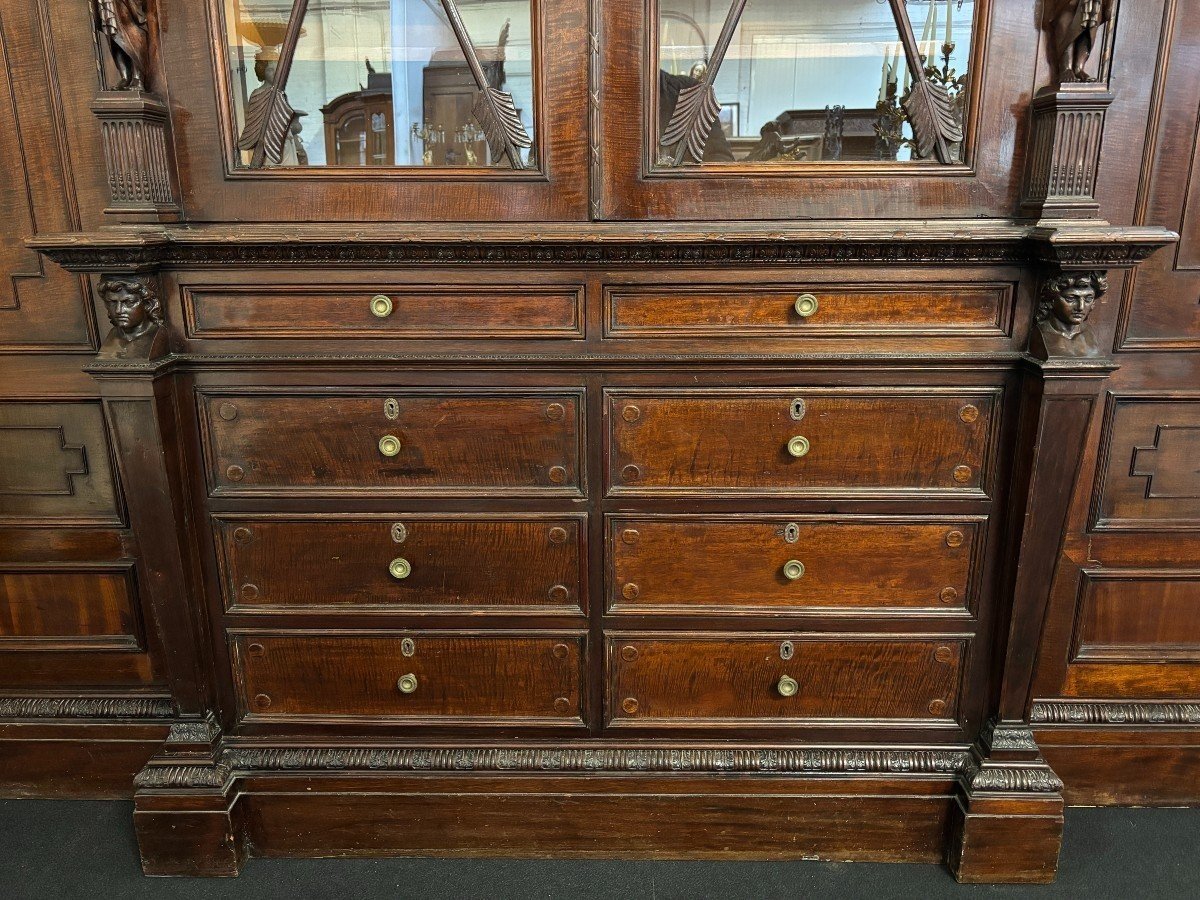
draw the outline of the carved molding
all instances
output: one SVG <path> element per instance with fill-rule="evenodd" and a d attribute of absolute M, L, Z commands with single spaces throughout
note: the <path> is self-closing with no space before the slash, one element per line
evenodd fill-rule
<path fill-rule="evenodd" d="M 983 746 L 992 750 L 1039 752 L 1036 742 L 1030 729 L 1022 725 L 1004 724 L 991 720 L 985 726 L 980 736 L 980 741 Z"/>
<path fill-rule="evenodd" d="M 134 786 L 139 789 L 204 788 L 224 788 L 231 776 L 231 769 L 223 763 L 198 763 L 192 764 L 157 765 L 151 764 L 141 770 L 134 778 Z"/>
<path fill-rule="evenodd" d="M 962 776 L 962 783 L 972 791 L 991 791 L 1013 793 L 1057 793 L 1063 789 L 1064 783 L 1044 762 L 1029 766 L 1013 765 L 1001 765 L 986 763 L 973 763 L 967 766 Z"/>
<path fill-rule="evenodd" d="M 1200 725 L 1200 703 L 1178 702 L 1040 701 L 1033 704 L 1031 720 L 1034 725 Z"/>
<path fill-rule="evenodd" d="M 0 718 L 138 718 L 169 719 L 175 716 L 174 704 L 167 698 L 149 698 L 127 697 L 114 698 L 94 697 L 39 697 L 29 698 L 7 697 L 0 699 Z"/>
<path fill-rule="evenodd" d="M 211 715 L 205 719 L 200 721 L 178 722 L 172 725 L 167 740 L 167 744 L 210 743 L 220 738 L 221 730 L 215 719 Z"/>
<path fill-rule="evenodd" d="M 601 772 L 660 772 L 820 774 L 955 774 L 961 770 L 968 756 L 967 751 L 831 749 L 818 749 L 580 748 L 350 748 L 304 747 L 300 748 L 234 748 L 223 753 L 222 762 L 235 770 L 330 770 Z"/>
<path fill-rule="evenodd" d="M 306 230 L 261 232 L 233 229 L 195 229 L 191 231 L 119 231 L 38 236 L 28 243 L 67 269 L 92 272 L 137 271 L 172 264 L 191 266 L 397 264 L 452 266 L 463 265 L 787 265 L 803 263 L 956 264 L 1023 263 L 1035 260 L 1052 261 L 1065 268 L 1117 268 L 1133 266 L 1158 249 L 1179 239 L 1175 233 L 1158 227 L 1118 227 L 1090 223 L 1084 228 L 1004 224 L 897 228 L 891 224 L 858 227 L 841 222 L 824 227 L 740 234 L 732 231 L 667 233 L 650 240 L 620 225 L 584 237 L 549 225 L 544 231 L 495 234 L 485 240 L 465 232 L 428 230 L 424 235 L 404 235 L 363 229 L 338 240 Z"/>

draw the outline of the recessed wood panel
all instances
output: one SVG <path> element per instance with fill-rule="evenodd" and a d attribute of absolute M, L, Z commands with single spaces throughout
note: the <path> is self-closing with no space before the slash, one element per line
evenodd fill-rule
<path fill-rule="evenodd" d="M 1111 401 L 1106 432 L 1105 459 L 1098 503 L 1097 527 L 1113 529 L 1142 528 L 1189 529 L 1200 523 L 1200 398 L 1173 399 L 1152 397 L 1116 397 Z"/>
<path fill-rule="evenodd" d="M 391 338 L 582 338 L 583 286 L 497 286 L 479 285 L 365 285 L 309 286 L 187 286 L 182 296 L 190 335 L 205 338 L 293 338 L 326 339 L 344 336 Z M 384 295 L 392 307 L 383 317 L 372 311 L 372 299 Z"/>
<path fill-rule="evenodd" d="M 582 392 L 421 393 L 400 391 L 369 394 L 248 394 L 209 396 L 202 400 L 211 486 L 217 494 L 239 495 L 269 492 L 341 495 L 366 492 L 404 494 L 580 495 L 582 465 L 580 458 Z M 381 443 L 390 438 L 395 442 L 386 452 Z"/>
<path fill-rule="evenodd" d="M 639 614 L 654 612 L 733 613 L 761 610 L 775 613 L 827 611 L 850 613 L 878 611 L 965 612 L 969 601 L 973 561 L 980 549 L 982 525 L 978 520 L 930 522 L 906 520 L 842 519 L 753 515 L 688 517 L 614 517 L 609 520 L 609 603 L 613 612 Z"/>
<path fill-rule="evenodd" d="M 812 720 L 903 720 L 946 721 L 955 718 L 966 645 L 961 639 L 845 639 L 733 634 L 716 634 L 704 637 L 615 634 L 608 637 L 608 694 L 605 713 L 613 725 L 664 724 L 782 724 Z M 781 684 L 784 677 L 795 681 L 795 692 L 788 696 Z"/>
<path fill-rule="evenodd" d="M 987 486 L 996 391 L 917 389 L 796 389 L 617 391 L 605 392 L 609 434 L 608 483 L 612 494 L 675 493 L 803 494 L 812 492 L 982 494 Z"/>
<path fill-rule="evenodd" d="M 214 522 L 221 551 L 227 607 L 244 612 L 368 608 L 379 611 L 450 612 L 551 612 L 579 614 L 584 600 L 581 573 L 585 530 L 582 516 L 491 516 L 465 512 L 461 514 L 398 514 L 391 516 L 221 517 Z"/>
<path fill-rule="evenodd" d="M 606 331 L 611 337 L 758 336 L 799 337 L 812 334 L 860 336 L 866 334 L 960 334 L 1002 335 L 1007 333 L 1006 316 L 1012 298 L 1008 285 L 937 285 L 902 291 L 894 285 L 699 285 L 681 288 L 658 285 L 626 285 L 606 287 Z M 814 308 L 810 315 L 802 316 L 796 310 L 797 299 L 804 294 L 811 295 Z"/>
<path fill-rule="evenodd" d="M 141 631 L 137 611 L 131 564 L 118 564 L 103 566 L 77 565 L 30 565 L 16 566 L 0 564 L 0 649 L 14 649 L 22 645 L 34 649 L 139 649 Z"/>
<path fill-rule="evenodd" d="M 507 633 L 453 634 L 440 632 L 370 633 L 286 633 L 242 632 L 231 635 L 240 706 L 249 719 L 347 720 L 369 717 L 374 721 L 401 721 L 433 723 L 581 725 L 583 637 L 576 633 L 529 635 Z M 414 678 L 411 693 L 400 689 L 405 675 Z"/>
<path fill-rule="evenodd" d="M 1142 662 L 1167 661 L 1200 661 L 1200 571 L 1178 572 L 1150 572 L 1131 570 L 1093 570 L 1084 572 L 1074 640 L 1076 659 Z"/>
<path fill-rule="evenodd" d="M 82 402 L 0 403 L 0 520 L 36 523 L 73 524 L 120 523 L 103 412 L 99 403 Z"/>

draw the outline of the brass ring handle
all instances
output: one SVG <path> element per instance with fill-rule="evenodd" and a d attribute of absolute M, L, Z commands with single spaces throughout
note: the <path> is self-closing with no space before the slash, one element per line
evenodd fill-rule
<path fill-rule="evenodd" d="M 386 318 L 391 315 L 394 309 L 394 304 L 391 298 L 382 294 L 377 294 L 370 300 L 370 309 L 373 315 L 379 318 Z"/>
<path fill-rule="evenodd" d="M 389 574 L 394 578 L 398 580 L 402 580 L 406 578 L 411 574 L 412 568 L 408 560 L 401 558 L 397 558 L 392 560 L 388 567 Z"/>
<path fill-rule="evenodd" d="M 788 441 L 787 450 L 790 455 L 795 458 L 801 458 L 808 454 L 810 447 L 810 442 L 805 436 L 795 436 Z"/>
<path fill-rule="evenodd" d="M 397 682 L 397 689 L 404 694 L 412 694 L 418 689 L 418 680 L 416 675 L 411 672 L 400 677 Z"/>
<path fill-rule="evenodd" d="M 794 581 L 799 579 L 805 574 L 805 566 L 800 560 L 789 560 L 783 567 L 783 575 L 790 581 Z"/>
<path fill-rule="evenodd" d="M 795 312 L 802 318 L 808 318 L 814 315 L 819 309 L 819 302 L 817 297 L 810 293 L 805 293 L 798 296 L 794 305 Z"/>
<path fill-rule="evenodd" d="M 778 693 L 785 698 L 794 696 L 798 693 L 799 685 L 796 680 L 787 675 L 783 675 L 779 680 L 776 686 Z"/>
<path fill-rule="evenodd" d="M 400 453 L 401 447 L 401 441 L 393 435 L 386 435 L 379 440 L 378 445 L 379 452 L 386 457 L 395 457 Z"/>

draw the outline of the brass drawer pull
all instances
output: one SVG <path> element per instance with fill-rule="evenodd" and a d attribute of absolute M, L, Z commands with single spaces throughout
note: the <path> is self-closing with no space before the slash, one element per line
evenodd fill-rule
<path fill-rule="evenodd" d="M 397 456 L 400 452 L 401 448 L 401 443 L 399 439 L 392 435 L 386 435 L 379 440 L 378 445 L 379 452 L 384 456 L 389 458 Z"/>
<path fill-rule="evenodd" d="M 794 305 L 795 312 L 802 318 L 806 319 L 814 315 L 819 310 L 819 302 L 817 297 L 810 293 L 805 293 L 798 296 Z"/>
<path fill-rule="evenodd" d="M 785 698 L 794 696 L 798 693 L 799 685 L 796 680 L 787 675 L 783 675 L 779 680 L 776 686 L 778 693 Z"/>
<path fill-rule="evenodd" d="M 810 447 L 810 442 L 805 436 L 795 436 L 788 441 L 787 450 L 790 455 L 795 458 L 801 458 L 808 454 Z"/>
<path fill-rule="evenodd" d="M 398 580 L 402 580 L 406 578 L 411 574 L 412 568 L 408 560 L 401 558 L 397 558 L 392 560 L 388 567 L 389 574 L 394 578 Z"/>
<path fill-rule="evenodd" d="M 397 682 L 397 688 L 403 694 L 414 694 L 418 687 L 418 680 L 416 675 L 411 672 L 400 677 Z"/>
<path fill-rule="evenodd" d="M 377 294 L 370 300 L 370 309 L 373 315 L 379 318 L 386 318 L 391 315 L 394 309 L 394 304 L 391 298 L 385 295 Z"/>
<path fill-rule="evenodd" d="M 783 575 L 790 581 L 795 581 L 801 578 L 805 572 L 805 566 L 800 560 L 789 560 L 783 567 Z"/>

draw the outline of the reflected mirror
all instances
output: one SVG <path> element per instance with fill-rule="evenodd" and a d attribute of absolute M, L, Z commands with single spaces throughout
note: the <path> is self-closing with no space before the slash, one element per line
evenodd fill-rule
<path fill-rule="evenodd" d="M 241 167 L 370 167 L 535 168 L 532 0 L 222 0 L 238 161 Z"/>
<path fill-rule="evenodd" d="M 658 167 L 720 164 L 765 165 L 837 161 L 961 162 L 975 0 L 658 0 Z"/>

